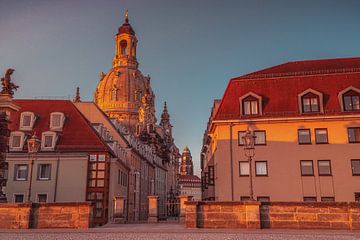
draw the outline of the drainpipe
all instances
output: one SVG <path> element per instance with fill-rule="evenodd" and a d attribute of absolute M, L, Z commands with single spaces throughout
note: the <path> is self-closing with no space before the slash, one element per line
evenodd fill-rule
<path fill-rule="evenodd" d="M 233 123 L 230 123 L 230 169 L 231 185 L 231 201 L 234 201 L 234 190 L 233 173 L 233 139 L 232 135 Z"/>
<path fill-rule="evenodd" d="M 55 203 L 57 198 L 58 180 L 58 175 L 59 169 L 60 157 L 58 152 L 58 154 L 56 168 L 55 184 L 54 200 Z"/>

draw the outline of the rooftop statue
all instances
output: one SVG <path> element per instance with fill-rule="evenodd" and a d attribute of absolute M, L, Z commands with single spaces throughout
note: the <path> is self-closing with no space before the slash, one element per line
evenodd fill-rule
<path fill-rule="evenodd" d="M 7 94 L 11 96 L 11 98 L 14 94 L 14 90 L 17 90 L 18 88 L 18 86 L 14 84 L 11 80 L 11 76 L 15 70 L 10 68 L 8 69 L 7 69 L 4 77 L 2 79 L 1 77 L 2 89 L 1 94 Z"/>

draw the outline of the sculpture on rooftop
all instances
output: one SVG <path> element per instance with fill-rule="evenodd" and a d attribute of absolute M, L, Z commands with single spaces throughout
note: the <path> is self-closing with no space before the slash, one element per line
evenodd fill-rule
<path fill-rule="evenodd" d="M 11 80 L 11 76 L 15 70 L 10 68 L 8 69 L 7 69 L 4 77 L 2 79 L 1 77 L 2 89 L 1 94 L 6 94 L 11 96 L 11 98 L 14 94 L 14 90 L 16 91 L 18 88 L 18 86 L 14 84 Z"/>

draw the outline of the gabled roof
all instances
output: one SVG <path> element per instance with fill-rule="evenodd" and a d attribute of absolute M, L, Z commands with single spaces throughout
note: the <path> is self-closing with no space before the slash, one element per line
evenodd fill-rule
<path fill-rule="evenodd" d="M 9 125 L 10 131 L 18 131 L 20 124 L 20 117 L 22 112 L 33 112 L 37 117 L 33 130 L 27 132 L 30 136 L 35 132 L 38 137 L 41 138 L 42 133 L 50 130 L 50 114 L 53 112 L 63 112 L 66 118 L 64 126 L 62 131 L 57 131 L 59 136 L 59 140 L 57 143 L 55 150 L 68 152 L 91 151 L 110 151 L 110 149 L 106 146 L 86 119 L 69 100 L 14 100 L 14 103 L 20 106 L 22 108 L 17 112 L 11 112 L 11 122 Z"/>
<path fill-rule="evenodd" d="M 354 112 L 342 112 L 338 97 L 338 93 L 350 86 L 360 89 L 360 58 L 350 58 L 346 59 L 334 59 L 303 61 L 287 63 L 239 77 L 231 79 L 226 89 L 214 120 L 221 120 L 249 118 L 288 117 L 305 116 L 300 114 L 298 103 L 298 94 L 310 88 L 323 93 L 324 113 L 318 113 L 314 115 L 327 115 L 354 114 Z M 254 117 L 245 116 L 241 116 L 240 111 L 240 97 L 250 92 L 253 92 L 262 97 L 263 115 Z"/>

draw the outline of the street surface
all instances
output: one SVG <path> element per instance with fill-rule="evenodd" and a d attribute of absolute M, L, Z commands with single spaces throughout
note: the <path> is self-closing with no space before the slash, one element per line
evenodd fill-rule
<path fill-rule="evenodd" d="M 104 239 L 108 240 L 115 239 L 138 240 L 138 239 L 161 240 L 218 240 L 216 239 L 227 240 L 237 239 L 246 240 L 263 240 L 267 239 L 274 240 L 309 240 L 313 239 L 320 240 L 345 240 L 360 239 L 360 231 L 310 230 L 241 230 L 237 229 L 233 230 L 215 229 L 185 229 L 183 225 L 175 224 L 159 223 L 161 224 L 141 224 L 107 225 L 102 227 L 85 230 L 61 229 L 44 229 L 22 230 L 0 230 L 0 240 L 28 239 L 41 240 L 65 240 L 79 239 L 90 240 Z"/>

